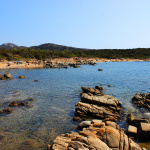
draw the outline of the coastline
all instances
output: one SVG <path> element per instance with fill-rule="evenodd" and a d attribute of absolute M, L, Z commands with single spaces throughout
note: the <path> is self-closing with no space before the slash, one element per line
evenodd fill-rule
<path fill-rule="evenodd" d="M 29 76 L 25 76 L 28 77 L 24 80 L 23 78 L 23 80 L 17 79 L 16 82 L 14 81 L 16 80 L 10 81 L 7 82 L 10 83 L 11 85 L 11 82 L 18 83 L 20 82 L 21 84 L 21 82 L 27 84 L 27 88 L 28 87 L 30 87 L 34 89 L 34 86 L 33 85 L 37 85 L 40 87 L 41 87 L 40 85 L 43 85 L 39 83 L 42 83 L 42 79 L 40 79 L 42 77 L 38 76 L 41 77 L 37 79 L 40 81 L 37 83 L 32 82 L 33 84 L 31 84 L 32 86 L 29 86 L 31 85 L 27 83 L 30 83 L 31 81 L 30 79 L 32 79 L 33 82 L 33 79 L 35 79 L 30 77 L 32 77 L 31 71 L 32 72 L 44 72 L 42 71 L 47 72 L 60 72 L 59 69 L 52 69 L 48 70 L 44 69 L 27 70 L 23 70 L 17 69 L 19 70 L 13 70 L 15 71 L 11 70 L 11 71 L 17 74 L 19 72 L 26 71 L 24 72 L 28 72 Z M 99 66 L 103 65 L 107 67 L 108 65 L 108 67 L 112 65 L 117 65 L 121 66 L 125 64 L 131 65 L 136 63 L 133 63 L 107 63 L 109 64 L 103 63 L 98 63 L 94 68 L 98 66 L 99 64 Z M 35 134 L 37 137 L 42 139 L 44 137 L 42 137 L 45 131 L 44 129 L 43 131 L 43 125 L 41 125 L 38 130 Z M 19 144 L 23 147 L 26 143 L 28 143 L 27 141 L 23 141 L 22 139 L 21 143 L 19 143 L 18 142 L 18 146 Z M 69 71 L 70 69 L 68 71 L 64 69 L 65 70 L 61 70 L 61 72 L 66 72 L 66 74 L 70 73 L 72 71 Z M 83 69 L 88 67 L 92 69 L 94 67 L 90 66 L 84 66 L 82 67 Z M 91 83 L 89 82 L 93 81 L 91 82 L 97 85 L 96 79 L 95 81 L 90 80 L 92 81 L 89 81 L 87 82 Z M 50 132 L 50 133 L 51 137 L 53 135 L 51 131 L 49 131 L 49 128 L 48 131 L 45 132 Z M 83 70 L 81 69 L 77 69 L 77 72 L 81 70 L 82 74 L 83 72 Z M 140 64 L 144 64 L 142 63 L 137 63 L 135 64 L 138 66 Z M 71 118 L 68 122 L 66 121 L 68 124 L 69 122 L 72 118 L 72 115 L 70 115 Z M 8 84 L 5 84 L 6 82 L 2 82 L 4 83 L 2 87 Z M 76 93 L 74 94 L 74 90 L 71 95 L 77 95 L 76 94 Z M 66 133 L 70 133 L 70 131 L 72 131 L 73 130 L 69 130 L 68 132 L 63 132 Z M 35 143 L 40 144 L 37 141 L 39 140 L 35 140 Z M 45 125 L 48 124 L 49 126 L 52 124 L 47 123 L 46 122 Z M 106 87 L 106 90 L 112 89 L 114 88 L 112 87 L 113 88 L 109 88 L 107 89 Z M 38 103 L 36 99 L 35 98 L 35 103 Z M 9 87 L 9 89 L 14 89 L 12 87 Z M 42 135 L 41 137 L 39 136 L 41 133 L 42 131 Z M 114 85 L 110 82 L 109 80 L 110 85 Z M 52 86 L 55 90 L 57 86 L 56 87 Z M 33 139 L 28 139 L 29 142 Z M 43 101 L 42 104 L 44 103 L 43 99 L 40 99 Z M 46 80 L 46 83 L 48 83 L 48 80 Z M 14 86 L 17 88 L 18 90 L 18 86 Z M 54 103 L 56 103 L 56 100 L 54 100 Z M 49 114 L 51 113 L 47 112 L 45 113 Z M 22 108 L 24 109 L 25 108 L 21 106 L 21 108 Z M 23 118 L 28 115 L 26 114 Z M 58 73 L 61 75 L 62 75 L 62 73 Z M 17 115 L 17 113 L 15 114 L 14 112 L 14 115 Z M 54 79 L 52 78 L 49 81 Z M 35 116 L 35 113 L 32 114 Z M 81 84 L 77 84 L 77 86 L 79 85 Z M 10 132 L 11 134 L 11 130 L 10 128 Z M 58 135 L 64 134 L 62 133 Z M 68 75 L 66 78 L 69 77 Z M 116 67 L 117 69 L 119 68 L 117 67 Z M 119 71 L 121 71 L 120 68 Z M 112 73 L 114 72 L 112 71 L 111 71 Z M 46 74 L 45 74 L 46 76 L 48 75 Z M 15 76 L 17 77 L 19 75 Z M 75 86 L 74 83 L 73 86 Z M 113 90 L 116 91 L 116 90 L 117 89 Z M 58 92 L 58 91 L 59 90 L 55 91 Z M 35 92 L 34 95 L 36 95 Z M 61 117 L 61 118 L 65 119 L 62 117 Z M 53 131 L 57 132 L 54 130 L 53 130 Z M 49 145 L 51 143 L 50 141 Z M 75 73 L 76 75 L 76 70 Z M 85 82 L 84 85 L 86 84 Z M 23 85 L 22 83 L 21 86 Z M 49 90 L 48 91 L 50 94 Z M 120 94 L 115 94 L 118 95 Z M 46 100 L 47 102 L 47 97 Z M 71 100 L 72 102 L 72 97 Z M 65 105 L 67 104 L 66 102 Z M 73 107 L 74 109 L 74 104 Z M 54 134 L 56 135 L 55 132 Z M 24 143 L 25 143 L 25 144 L 21 144 Z M 138 68 L 140 67 L 138 67 L 136 67 Z M 89 74 L 88 72 L 87 74 Z M 107 74 L 109 74 L 108 72 Z M 78 73 L 77 75 L 79 75 Z M 29 80 L 29 82 L 27 81 Z M 57 81 L 56 79 L 55 81 Z M 14 83 L 13 85 L 15 85 Z M 59 85 L 61 85 L 60 83 Z M 50 89 L 49 87 L 48 89 Z M 36 108 L 35 106 L 34 108 Z M 47 110 L 46 108 L 45 110 Z M 108 80 L 108 77 L 107 78 Z M 38 92 L 38 89 L 37 90 Z M 74 102 L 74 99 L 73 100 Z M 41 118 L 41 115 L 40 116 Z M 53 123 L 54 125 L 54 122 Z"/>
<path fill-rule="evenodd" d="M 87 58 L 77 57 L 79 58 L 75 57 L 77 58 L 62 58 L 48 59 L 44 61 L 35 59 L 25 60 L 17 61 L 13 61 L 1 60 L 0 63 L 0 69 L 29 69 L 44 68 L 44 67 L 47 62 L 51 62 L 53 64 L 57 64 L 62 63 L 68 65 L 70 63 L 75 63 L 84 61 L 88 62 L 90 61 L 95 63 L 100 62 L 127 62 L 144 61 L 150 61 L 150 59 L 113 59 L 97 58 Z"/>
<path fill-rule="evenodd" d="M 147 150 L 140 144 L 140 140 L 142 136 L 146 142 L 149 136 L 147 131 L 143 130 L 142 126 L 146 127 L 150 125 L 148 119 L 138 119 L 133 116 L 133 114 L 128 114 L 126 122 L 128 123 L 128 128 L 126 132 L 124 128 L 121 128 L 117 122 L 121 117 L 124 112 L 122 110 L 122 105 L 121 101 L 110 95 L 106 95 L 103 93 L 104 87 L 95 86 L 95 88 L 87 87 L 81 87 L 82 91 L 81 97 L 80 101 L 76 104 L 75 113 L 75 117 L 72 119 L 80 124 L 77 125 L 78 132 L 70 132 L 59 135 L 54 139 L 52 144 L 48 143 L 47 150 L 73 150 L 77 149 L 90 150 L 92 149 L 97 150 L 129 150 L 133 149 L 140 150 Z M 134 141 L 138 138 L 139 142 L 137 143 Z"/>

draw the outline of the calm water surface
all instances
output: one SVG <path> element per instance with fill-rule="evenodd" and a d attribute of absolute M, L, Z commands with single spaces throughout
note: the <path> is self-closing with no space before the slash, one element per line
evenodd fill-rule
<path fill-rule="evenodd" d="M 39 143 L 40 143 L 39 149 L 44 149 L 45 145 L 52 142 L 55 138 L 59 134 L 77 130 L 76 129 L 77 123 L 72 121 L 73 115 L 74 117 L 75 104 L 80 100 L 81 86 L 92 87 L 102 84 L 105 88 L 105 94 L 112 95 L 117 98 L 123 103 L 124 111 L 125 115 L 132 112 L 138 117 L 149 117 L 150 115 L 149 111 L 144 109 L 138 109 L 132 104 L 131 99 L 135 94 L 137 92 L 147 93 L 150 92 L 150 62 L 112 62 L 108 63 L 99 63 L 95 66 L 84 65 L 79 68 L 57 69 L 38 69 L 26 70 L 22 69 L 18 70 L 9 70 L 13 77 L 12 80 L 0 80 L 0 110 L 8 107 L 9 102 L 16 100 L 21 100 L 29 98 L 33 98 L 35 100 L 32 103 L 33 107 L 31 108 L 21 107 L 13 108 L 13 113 L 6 115 L 0 116 L 0 127 L 1 131 L 9 133 L 17 134 L 23 139 L 33 139 Z M 8 145 L 9 149 L 13 149 L 18 146 L 19 140 L 16 139 L 16 144 L 12 144 Z M 125 121 L 118 122 L 121 126 L 126 128 L 126 124 Z M 20 79 L 16 78 L 20 75 L 25 75 L 26 79 Z M 4 74 L 7 70 L 0 70 L 0 74 Z M 98 71 L 99 67 L 103 69 L 103 71 Z M 39 80 L 38 82 L 34 82 L 34 80 Z M 109 84 L 112 87 L 108 87 Z"/>

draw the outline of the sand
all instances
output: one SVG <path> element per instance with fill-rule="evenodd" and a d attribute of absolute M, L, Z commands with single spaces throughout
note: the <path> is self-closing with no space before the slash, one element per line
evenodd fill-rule
<path fill-rule="evenodd" d="M 45 63 L 49 61 L 53 63 L 53 64 L 58 63 L 64 63 L 66 64 L 71 63 L 75 63 L 79 61 L 84 61 L 82 60 L 86 61 L 101 62 L 115 62 L 130 61 L 128 62 L 133 61 L 150 61 L 150 59 L 145 60 L 141 59 L 142 60 L 136 59 L 112 59 L 96 58 L 83 58 L 80 57 L 76 58 L 57 58 L 49 60 L 49 59 L 45 61 L 42 61 L 34 59 L 29 60 L 13 61 L 1 60 L 0 63 L 0 69 L 28 69 L 39 68 L 43 68 Z"/>

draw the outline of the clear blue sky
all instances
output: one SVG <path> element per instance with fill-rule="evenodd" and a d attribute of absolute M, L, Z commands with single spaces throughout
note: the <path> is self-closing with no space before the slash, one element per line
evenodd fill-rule
<path fill-rule="evenodd" d="M 0 45 L 8 42 L 16 44 L 20 46 L 30 46 L 39 45 L 45 43 L 51 43 L 82 48 L 91 48 L 98 49 L 129 48 L 150 47 L 150 0 L 0 0 Z"/>

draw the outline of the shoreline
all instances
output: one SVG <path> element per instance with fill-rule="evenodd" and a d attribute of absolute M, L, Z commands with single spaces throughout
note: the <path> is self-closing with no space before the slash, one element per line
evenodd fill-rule
<path fill-rule="evenodd" d="M 57 64 L 62 63 L 66 65 L 70 64 L 68 63 L 89 62 L 97 63 L 100 62 L 132 62 L 141 61 L 139 62 L 144 61 L 150 61 L 150 59 L 113 59 L 97 58 L 87 58 L 78 57 L 74 58 L 62 58 L 48 59 L 44 61 L 35 59 L 25 60 L 17 61 L 13 61 L 1 60 L 0 63 L 0 69 L 29 69 L 44 68 L 44 67 L 47 62 L 51 62 L 53 64 Z"/>
<path fill-rule="evenodd" d="M 23 147 L 24 145 L 27 146 L 25 145 L 26 143 L 28 143 L 27 141 L 24 142 L 24 141 L 20 141 L 23 142 L 19 145 Z M 30 143 L 31 139 L 28 139 L 29 142 Z M 37 142 L 37 144 L 39 143 L 36 140 L 35 143 Z M 38 135 L 40 132 L 38 132 L 38 134 L 35 135 Z M 41 130 L 41 126 L 39 128 Z M 19 71 L 19 70 L 16 70 L 16 71 Z M 22 143 L 25 143 L 25 144 L 22 144 Z M 103 64 L 105 64 L 104 62 Z M 117 65 L 117 63 L 115 63 Z M 105 128 L 103 128 L 104 130 Z M 124 63 L 127 64 L 127 63 Z M 138 62 L 137 65 L 138 65 Z M 70 132 L 71 130 L 69 131 Z M 57 69 L 58 70 L 58 69 Z M 14 70 L 15 71 L 15 70 Z M 32 70 L 31 71 L 32 71 Z M 56 71 L 56 70 L 55 70 Z M 26 82 L 26 81 L 25 81 Z M 96 132 L 97 132 L 97 131 Z M 66 132 L 65 132 L 66 133 Z M 67 133 L 68 133 L 68 132 Z M 50 143 L 49 144 L 50 144 Z"/>
<path fill-rule="evenodd" d="M 141 141 L 145 143 L 150 135 L 148 135 L 149 131 L 143 129 L 149 126 L 149 119 L 143 119 L 135 118 L 133 114 L 128 114 L 125 121 L 127 122 L 128 126 L 127 132 L 124 128 L 121 128 L 117 122 L 124 112 L 122 110 L 122 105 L 121 101 L 110 95 L 106 95 L 103 93 L 104 87 L 95 86 L 95 88 L 87 87 L 81 87 L 82 91 L 81 97 L 79 102 L 75 106 L 75 112 L 73 120 L 79 123 L 77 127 L 78 132 L 71 132 L 58 135 L 54 140 L 52 144 L 48 143 L 47 150 L 73 150 L 78 149 L 89 150 L 93 149 L 100 150 L 129 150 L 133 149 L 140 150 L 147 150 L 142 146 Z M 145 141 L 141 140 L 143 137 Z M 138 142 L 135 141 L 138 139 Z"/>

